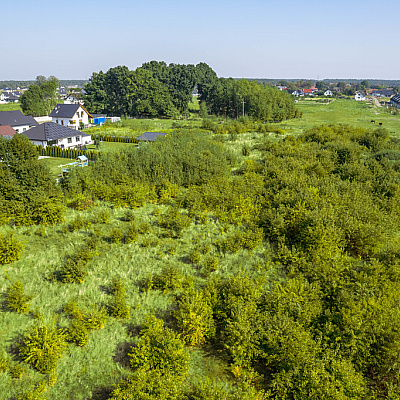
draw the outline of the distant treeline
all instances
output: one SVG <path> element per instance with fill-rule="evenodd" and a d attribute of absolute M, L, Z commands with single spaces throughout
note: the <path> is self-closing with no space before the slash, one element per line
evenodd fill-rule
<path fill-rule="evenodd" d="M 9 81 L 0 81 L 0 88 L 3 88 L 8 87 L 12 89 L 16 89 L 18 87 L 22 88 L 24 87 L 28 87 L 33 84 L 37 84 L 37 80 L 30 80 L 26 81 L 20 80 L 11 80 Z M 61 86 L 67 87 L 68 86 L 73 86 L 77 85 L 83 87 L 87 82 L 87 80 L 60 80 L 59 82 Z"/>
<path fill-rule="evenodd" d="M 193 91 L 197 86 L 200 102 L 200 114 L 203 118 L 209 113 L 216 115 L 236 118 L 244 114 L 257 120 L 270 121 L 280 121 L 298 116 L 292 98 L 274 88 L 246 80 L 237 81 L 232 78 L 218 78 L 215 72 L 205 62 L 194 65 L 167 64 L 163 62 L 151 61 L 134 70 L 130 70 L 125 66 L 120 66 L 110 69 L 105 73 L 101 71 L 93 74 L 85 88 L 86 94 L 84 106 L 93 113 L 106 113 L 112 115 L 143 117 L 174 117 L 188 110 L 188 105 Z"/>

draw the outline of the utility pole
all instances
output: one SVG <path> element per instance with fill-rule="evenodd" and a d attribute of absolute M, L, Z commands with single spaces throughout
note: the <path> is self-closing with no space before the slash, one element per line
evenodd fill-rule
<path fill-rule="evenodd" d="M 241 103 L 242 103 L 243 109 L 242 114 L 244 118 L 245 106 L 245 100 L 243 99 Z"/>

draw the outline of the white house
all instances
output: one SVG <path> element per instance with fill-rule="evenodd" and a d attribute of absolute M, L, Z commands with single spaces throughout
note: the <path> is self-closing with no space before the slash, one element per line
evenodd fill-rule
<path fill-rule="evenodd" d="M 93 144 L 91 135 L 85 134 L 81 132 L 77 132 L 76 130 L 51 122 L 45 122 L 23 133 L 35 146 L 43 146 L 44 148 L 48 146 L 57 146 L 63 148 L 67 148 L 80 146 L 84 146 L 88 144 Z"/>
<path fill-rule="evenodd" d="M 52 122 L 75 129 L 89 125 L 89 119 L 93 118 L 81 104 L 57 104 L 49 116 L 52 118 Z"/>
<path fill-rule="evenodd" d="M 6 111 L 0 112 L 0 126 L 6 125 L 10 125 L 17 133 L 21 133 L 26 131 L 32 127 L 37 126 L 38 122 L 31 116 L 26 116 L 19 110 L 14 110 L 12 111 Z"/>
<path fill-rule="evenodd" d="M 324 92 L 324 96 L 332 96 L 333 94 L 331 90 L 327 90 Z"/>
<path fill-rule="evenodd" d="M 84 103 L 83 100 L 79 100 L 75 97 L 73 95 L 70 95 L 64 100 L 64 104 L 82 104 Z"/>
<path fill-rule="evenodd" d="M 361 92 L 357 92 L 354 98 L 357 101 L 365 101 L 365 99 L 366 99 L 364 94 Z"/>

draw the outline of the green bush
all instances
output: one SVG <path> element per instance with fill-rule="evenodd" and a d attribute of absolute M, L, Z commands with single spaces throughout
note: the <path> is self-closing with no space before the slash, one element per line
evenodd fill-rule
<path fill-rule="evenodd" d="M 78 194 L 73 201 L 69 203 L 69 206 L 79 211 L 88 210 L 86 209 L 92 208 L 94 204 L 93 199 L 83 194 Z"/>
<path fill-rule="evenodd" d="M 147 279 L 147 289 L 157 289 L 166 292 L 178 290 L 183 288 L 185 284 L 185 279 L 180 270 L 176 267 L 172 265 L 165 265 L 159 274 L 155 274 L 151 276 Z"/>
<path fill-rule="evenodd" d="M 124 237 L 124 235 L 122 231 L 119 227 L 114 227 L 110 232 L 110 238 L 111 242 L 116 243 L 120 243 Z"/>
<path fill-rule="evenodd" d="M 20 379 L 22 376 L 26 371 L 26 369 L 20 364 L 15 363 L 15 364 L 10 365 L 9 370 L 9 372 L 13 379 Z"/>
<path fill-rule="evenodd" d="M 127 210 L 124 215 L 124 221 L 129 222 L 134 222 L 135 220 L 135 213 L 131 210 Z"/>
<path fill-rule="evenodd" d="M 110 222 L 110 219 L 111 215 L 110 211 L 106 209 L 103 209 L 99 211 L 95 217 L 95 221 L 102 224 L 106 224 Z"/>
<path fill-rule="evenodd" d="M 82 260 L 76 260 L 69 258 L 64 264 L 60 272 L 61 278 L 62 283 L 83 283 L 87 274 L 88 270 L 86 262 Z"/>
<path fill-rule="evenodd" d="M 87 330 L 94 330 L 103 329 L 104 325 L 108 318 L 106 310 L 104 307 L 99 308 L 98 306 L 94 306 L 90 309 L 81 309 L 75 300 L 72 300 L 64 306 L 63 310 L 70 315 L 75 319 L 82 322 Z"/>
<path fill-rule="evenodd" d="M 126 301 L 126 297 L 122 295 L 118 294 L 115 294 L 111 296 L 108 306 L 108 309 L 109 315 L 113 317 L 122 319 L 126 319 L 130 317 L 130 308 L 127 303 Z"/>
<path fill-rule="evenodd" d="M 22 243 L 19 239 L 15 238 L 13 233 L 8 233 L 4 235 L 0 233 L 0 265 L 9 264 L 19 259 L 21 255 L 22 251 L 24 247 Z"/>
<path fill-rule="evenodd" d="M 178 303 L 178 310 L 174 313 L 178 325 L 182 332 L 183 338 L 187 344 L 194 346 L 201 345 L 209 338 L 213 337 L 215 333 L 215 327 L 213 317 L 213 312 L 212 308 L 202 292 L 193 291 L 189 291 L 181 297 Z"/>
<path fill-rule="evenodd" d="M 23 337 L 22 343 L 19 347 L 19 355 L 22 360 L 32 365 L 37 371 L 44 373 L 51 373 L 56 367 L 59 359 L 65 351 L 67 346 L 65 339 L 65 334 L 63 330 L 56 328 L 54 323 L 51 325 L 38 324 L 28 328 Z"/>
<path fill-rule="evenodd" d="M 167 371 L 160 372 L 159 370 L 145 371 L 138 370 L 134 375 L 129 377 L 125 380 L 117 384 L 111 395 L 110 400 L 181 400 L 185 400 L 186 398 L 183 393 L 180 381 L 176 379 L 176 376 Z"/>
<path fill-rule="evenodd" d="M 193 250 L 189 255 L 189 261 L 193 264 L 197 264 L 199 263 L 201 259 L 201 255 L 199 251 L 197 250 Z"/>
<path fill-rule="evenodd" d="M 21 314 L 25 314 L 29 312 L 30 304 L 29 304 L 32 297 L 25 294 L 24 291 L 24 284 L 20 281 L 18 281 L 9 287 L 5 296 L 5 305 L 10 311 L 14 311 Z"/>
<path fill-rule="evenodd" d="M 177 379 L 182 379 L 188 374 L 188 365 L 189 357 L 183 342 L 175 332 L 168 328 L 164 327 L 164 322 L 151 315 L 142 326 L 141 335 L 136 347 L 131 347 L 131 352 L 129 355 L 132 368 L 147 371 L 151 371 L 158 370 L 163 373 L 170 373 L 176 376 Z"/>
<path fill-rule="evenodd" d="M 127 244 L 134 243 L 137 241 L 138 237 L 138 230 L 134 222 L 131 222 L 129 226 L 126 235 L 125 233 L 124 242 Z"/>
<path fill-rule="evenodd" d="M 85 346 L 88 342 L 89 338 L 89 333 L 88 329 L 86 325 L 83 321 L 75 319 L 74 319 L 71 324 L 66 333 L 66 340 L 69 342 L 75 343 L 77 345 L 81 347 Z"/>
<path fill-rule="evenodd" d="M 139 233 L 142 234 L 151 233 L 152 231 L 151 225 L 147 222 L 143 222 L 139 224 L 138 229 Z"/>
<path fill-rule="evenodd" d="M 217 256 L 213 255 L 211 255 L 206 258 L 203 263 L 204 266 L 203 267 L 204 274 L 207 276 L 213 272 L 217 271 L 219 267 L 219 261 Z"/>
<path fill-rule="evenodd" d="M 161 215 L 158 219 L 158 225 L 166 230 L 165 235 L 171 237 L 180 237 L 182 233 L 183 229 L 187 228 L 191 223 L 191 218 L 187 215 L 181 212 L 175 207 L 170 207 L 166 213 Z"/>

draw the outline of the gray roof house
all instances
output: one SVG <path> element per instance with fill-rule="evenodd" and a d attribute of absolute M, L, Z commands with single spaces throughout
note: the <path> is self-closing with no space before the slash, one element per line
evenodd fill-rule
<path fill-rule="evenodd" d="M 140 136 L 136 138 L 136 140 L 141 141 L 154 141 L 159 137 L 164 137 L 168 134 L 167 133 L 149 132 L 145 132 Z"/>
<path fill-rule="evenodd" d="M 31 116 L 26 116 L 19 110 L 15 110 L 11 111 L 6 111 L 0 112 L 0 125 L 10 125 L 17 133 L 21 133 L 25 131 L 34 126 L 38 126 L 38 122 Z"/>
<path fill-rule="evenodd" d="M 40 145 L 44 147 L 51 145 L 65 148 L 86 145 L 92 143 L 91 135 L 86 134 L 56 123 L 50 122 L 45 122 L 23 133 L 28 138 L 37 146 Z"/>
<path fill-rule="evenodd" d="M 400 108 L 400 93 L 397 94 L 390 99 L 390 103 L 393 107 Z"/>

